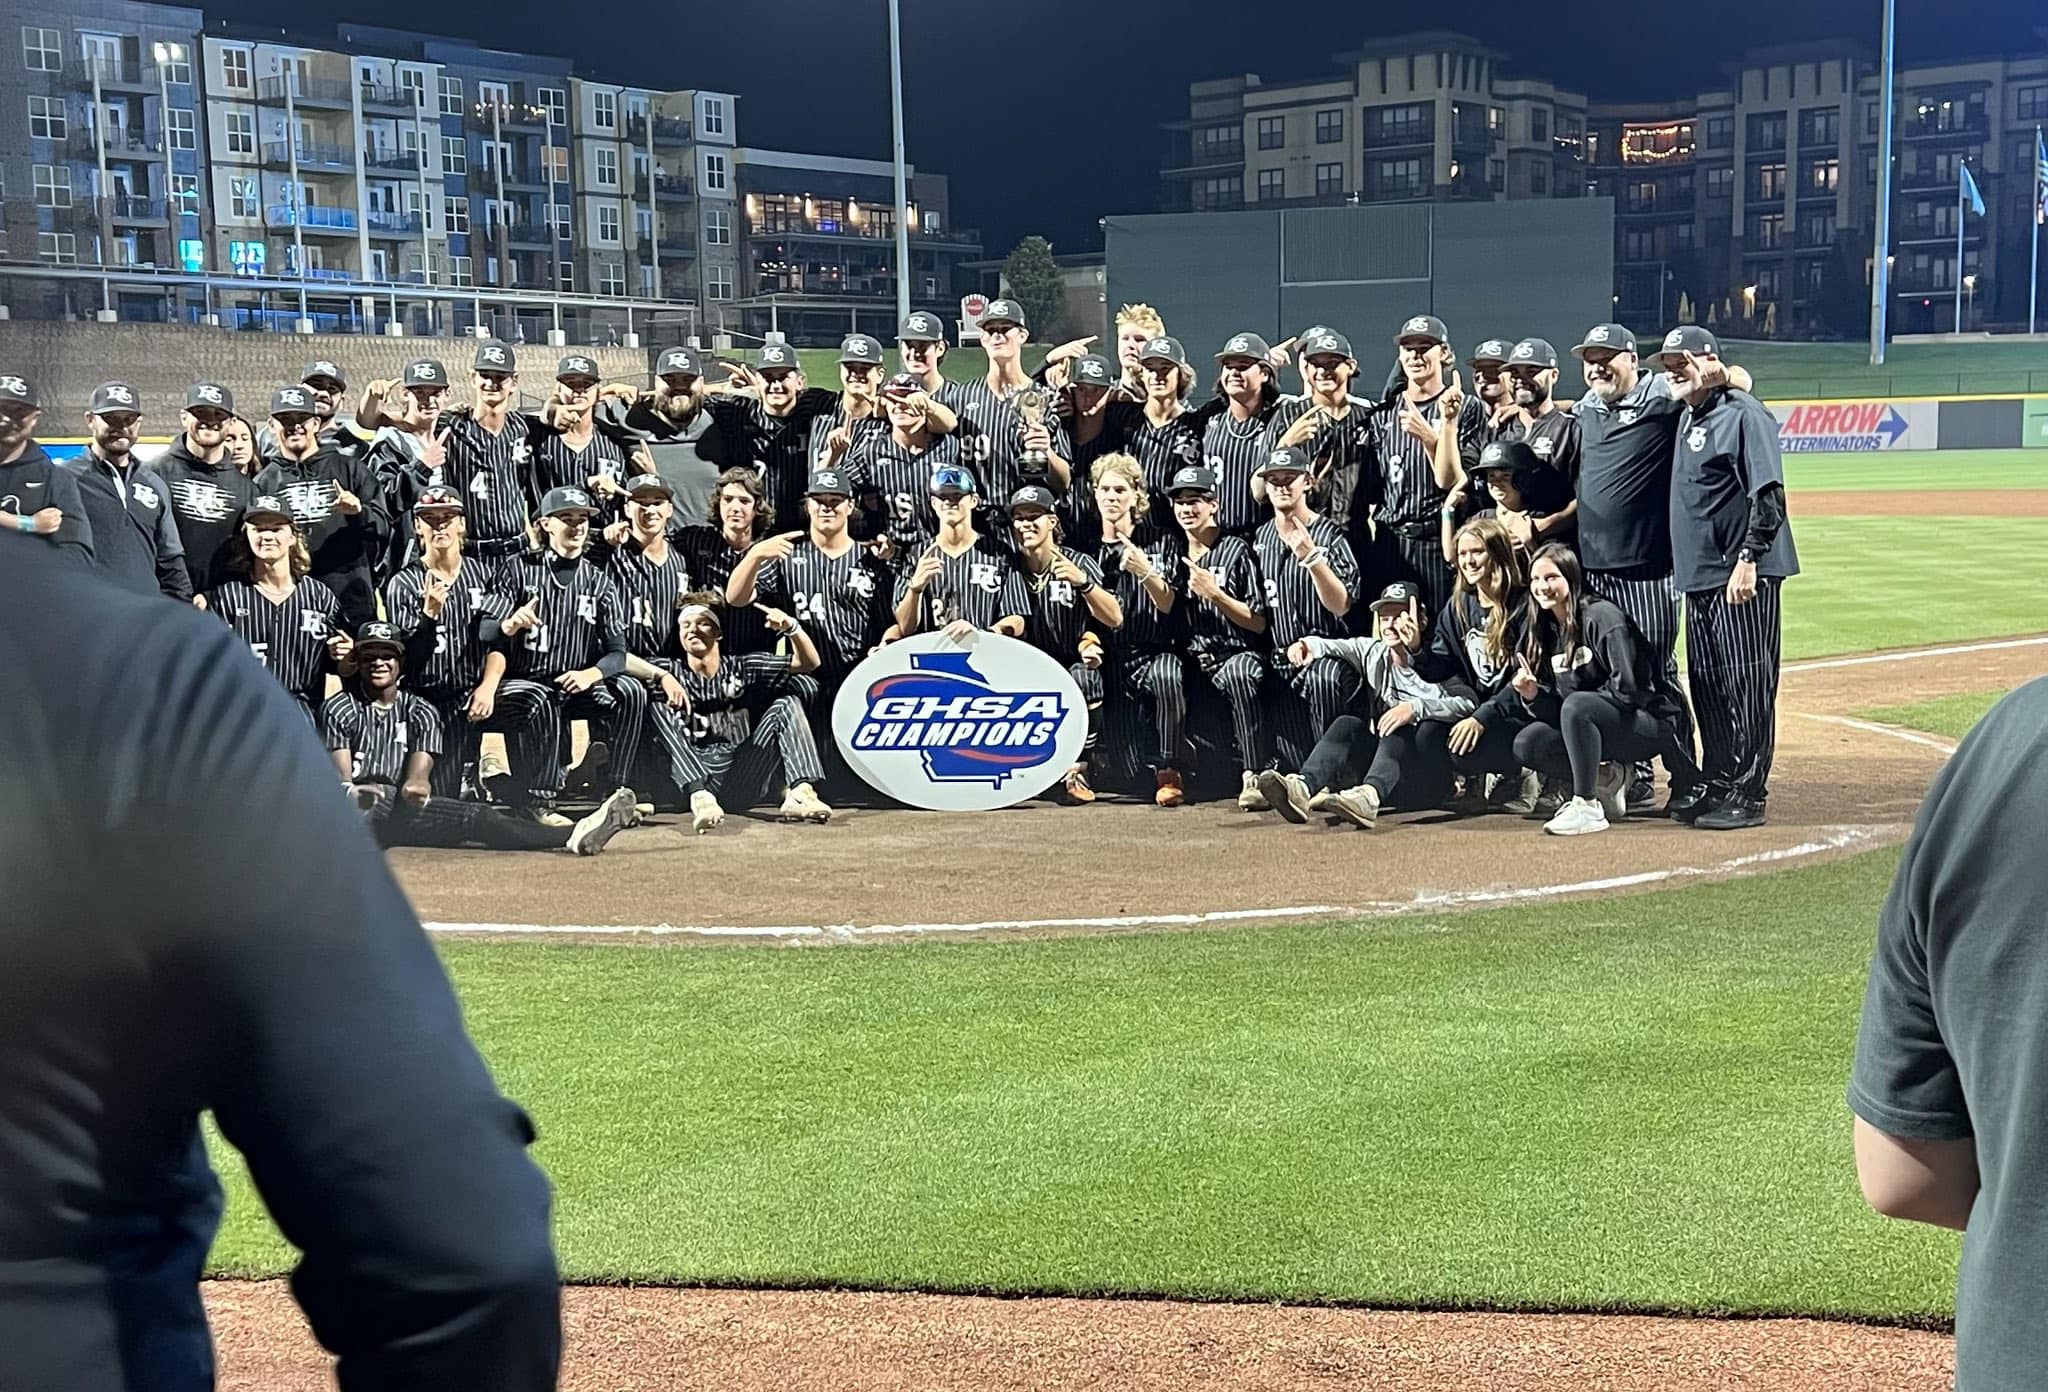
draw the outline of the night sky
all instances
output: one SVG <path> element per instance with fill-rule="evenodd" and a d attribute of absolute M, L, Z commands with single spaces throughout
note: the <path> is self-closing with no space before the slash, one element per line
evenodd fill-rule
<path fill-rule="evenodd" d="M 1469 33 L 1509 54 L 1510 65 L 1604 100 L 1668 100 L 1720 84 L 1720 66 L 1754 45 L 1845 39 L 1877 51 L 1881 0 L 1782 0 L 1684 5 L 1530 5 L 1468 0 L 1446 24 L 1435 7 L 1357 6 L 1358 19 L 1310 24 L 1314 7 L 1238 0 L 1095 0 L 1078 4 L 991 4 L 986 0 L 902 0 L 908 158 L 951 177 L 954 226 L 980 228 L 992 255 L 1029 233 L 1045 234 L 1059 251 L 1099 247 L 1098 216 L 1156 210 L 1161 122 L 1185 115 L 1187 82 L 1250 70 L 1269 80 L 1334 73 L 1329 57 L 1365 39 L 1443 26 Z M 471 39 L 499 49 L 566 54 L 582 76 L 654 88 L 705 87 L 739 94 L 741 140 L 758 146 L 881 159 L 890 153 L 886 0 L 613 0 L 594 6 L 425 5 L 394 0 L 354 0 L 341 12 L 309 4 L 295 10 L 310 23 L 323 14 Z M 2048 25 L 2039 0 L 1905 0 L 1899 6 L 1899 61 L 2037 49 L 2034 26 Z M 209 17 L 277 23 L 270 0 L 200 0 Z M 1769 10 L 1770 26 L 1735 27 L 1711 16 Z M 1605 36 L 1583 32 L 1600 14 L 1620 17 Z M 1260 25 L 1260 15 L 1284 16 L 1285 28 Z"/>

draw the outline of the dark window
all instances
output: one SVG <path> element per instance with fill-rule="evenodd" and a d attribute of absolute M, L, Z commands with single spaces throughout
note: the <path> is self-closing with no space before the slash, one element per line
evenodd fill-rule
<path fill-rule="evenodd" d="M 1818 298 L 1822 291 L 1826 261 L 1820 258 L 1802 259 L 1796 266 L 1798 298 L 1808 300 Z"/>
<path fill-rule="evenodd" d="M 1834 107 L 1825 107 L 1804 110 L 1800 113 L 1799 128 L 1799 143 L 1802 148 L 1820 145 L 1833 146 L 1839 144 L 1839 109 Z"/>
<path fill-rule="evenodd" d="M 1416 158 L 1374 160 L 1368 166 L 1366 195 L 1373 200 L 1413 199 L 1426 196 L 1430 188 L 1424 160 Z"/>
<path fill-rule="evenodd" d="M 1315 165 L 1315 192 L 1318 197 L 1328 197 L 1340 195 L 1344 192 L 1344 165 L 1337 163 L 1328 163 Z"/>
<path fill-rule="evenodd" d="M 1281 148 L 1285 142 L 1285 118 L 1281 116 L 1259 118 L 1257 124 L 1257 141 L 1259 150 L 1269 150 Z"/>
<path fill-rule="evenodd" d="M 2048 85 L 2033 85 L 2017 89 L 2016 116 L 2022 120 L 2048 118 Z"/>
<path fill-rule="evenodd" d="M 1284 187 L 1285 171 L 1277 168 L 1259 171 L 1257 181 L 1257 198 L 1262 202 L 1278 200 L 1284 197 Z"/>
<path fill-rule="evenodd" d="M 1765 213 L 1749 215 L 1746 236 L 1746 251 L 1776 250 L 1783 245 L 1784 217 L 1783 213 Z"/>
<path fill-rule="evenodd" d="M 1786 118 L 1781 112 L 1749 115 L 1747 125 L 1747 148 L 1750 153 L 1756 153 L 1783 150 L 1786 144 Z"/>
<path fill-rule="evenodd" d="M 1836 215 L 1832 208 L 1811 210 L 1801 214 L 1799 227 L 1801 247 L 1809 248 L 1823 248 L 1832 246 L 1836 233 Z"/>
<path fill-rule="evenodd" d="M 1316 142 L 1320 144 L 1341 143 L 1344 138 L 1344 111 L 1339 109 L 1317 111 L 1315 118 Z"/>
<path fill-rule="evenodd" d="M 1220 125 L 1206 127 L 1200 130 L 1197 145 L 1197 153 L 1203 163 L 1242 158 L 1243 148 L 1241 127 Z"/>
<path fill-rule="evenodd" d="M 1549 192 L 1549 167 L 1547 163 L 1539 161 L 1531 164 L 1529 181 L 1531 193 L 1538 196 L 1547 196 Z"/>
<path fill-rule="evenodd" d="M 1725 115 L 1707 117 L 1703 123 L 1703 143 L 1706 149 L 1723 150 L 1732 147 L 1732 117 Z"/>
<path fill-rule="evenodd" d="M 1407 104 L 1369 108 L 1366 113 L 1366 144 L 1374 146 L 1434 143 L 1434 105 L 1426 103 Z"/>
<path fill-rule="evenodd" d="M 1540 107 L 1532 107 L 1530 111 L 1530 133 L 1532 142 L 1541 143 L 1549 141 L 1550 113 L 1548 108 Z"/>
<path fill-rule="evenodd" d="M 1630 230 L 1624 233 L 1623 248 L 1623 258 L 1627 261 L 1645 261 L 1655 259 L 1654 237 L 1650 230 Z"/>

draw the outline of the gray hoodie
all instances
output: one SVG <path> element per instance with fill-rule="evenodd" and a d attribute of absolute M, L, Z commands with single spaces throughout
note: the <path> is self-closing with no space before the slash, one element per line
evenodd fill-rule
<path fill-rule="evenodd" d="M 1330 638 L 1312 635 L 1305 638 L 1313 657 L 1337 657 L 1361 671 L 1366 683 L 1385 708 L 1405 702 L 1414 703 L 1419 719 L 1456 720 L 1472 713 L 1476 705 L 1472 690 L 1460 682 L 1437 683 L 1426 680 L 1412 666 L 1395 662 L 1391 645 L 1381 638 Z"/>

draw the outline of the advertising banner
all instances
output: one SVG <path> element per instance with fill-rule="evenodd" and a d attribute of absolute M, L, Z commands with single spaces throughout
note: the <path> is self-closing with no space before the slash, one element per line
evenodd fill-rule
<path fill-rule="evenodd" d="M 1780 446 L 1785 453 L 1865 452 L 1896 449 L 1932 449 L 1938 446 L 1939 402 L 1927 401 L 1880 401 L 1775 403 L 1770 406 L 1780 425 Z"/>

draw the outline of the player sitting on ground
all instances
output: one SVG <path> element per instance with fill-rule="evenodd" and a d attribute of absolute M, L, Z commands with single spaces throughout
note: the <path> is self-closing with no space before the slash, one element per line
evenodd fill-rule
<path fill-rule="evenodd" d="M 1018 574 L 1024 582 L 1026 602 L 1024 640 L 1068 666 L 1088 708 L 1088 726 L 1081 761 L 1066 770 L 1063 793 L 1067 802 L 1079 805 L 1096 800 L 1088 778 L 1089 753 L 1096 744 L 1105 692 L 1101 670 L 1104 654 L 1103 641 L 1095 626 L 1113 629 L 1123 624 L 1123 611 L 1114 594 L 1102 586 L 1102 573 L 1094 558 L 1061 546 L 1052 491 L 1040 485 L 1027 485 L 1015 491 L 1009 503 L 1018 552 Z"/>
<path fill-rule="evenodd" d="M 765 617 L 771 632 L 788 638 L 789 654 L 754 653 L 728 656 L 722 652 L 719 596 L 704 591 L 684 595 L 677 619 L 684 660 L 670 668 L 686 695 L 682 708 L 657 706 L 651 716 L 657 736 L 670 757 L 672 777 L 689 799 L 693 830 L 701 835 L 723 824 L 726 802 L 748 809 L 784 788 L 777 819 L 827 823 L 833 812 L 815 793 L 824 771 L 793 679 L 818 667 L 819 655 L 809 636 L 788 614 L 770 609 Z"/>
<path fill-rule="evenodd" d="M 1535 718 L 1515 736 L 1515 754 L 1522 763 L 1553 778 L 1570 777 L 1572 798 L 1543 828 L 1556 835 L 1597 834 L 1623 818 L 1631 761 L 1662 757 L 1680 790 L 1698 782 L 1698 768 L 1681 742 L 1683 711 L 1678 694 L 1667 686 L 1656 656 L 1618 606 L 1587 591 L 1576 551 L 1562 543 L 1543 545 L 1532 562 L 1527 632 L 1512 685 Z"/>
<path fill-rule="evenodd" d="M 617 789 L 599 808 L 570 827 L 547 826 L 487 804 L 434 796 L 431 791 L 432 768 L 443 747 L 440 723 L 433 710 L 421 697 L 400 688 L 404 645 L 396 627 L 373 621 L 360 630 L 353 648 L 357 674 L 323 707 L 321 727 L 342 779 L 381 846 L 476 847 L 503 850 L 565 849 L 582 856 L 599 854 L 618 831 L 637 821 L 631 789 Z"/>
<path fill-rule="evenodd" d="M 1324 733 L 1299 774 L 1264 773 L 1260 780 L 1261 792 L 1285 820 L 1301 823 L 1312 813 L 1328 813 L 1370 830 L 1381 808 L 1399 787 L 1406 807 L 1425 807 L 1442 803 L 1451 793 L 1451 765 L 1445 740 L 1451 723 L 1474 710 L 1472 690 L 1454 679 L 1443 684 L 1427 680 L 1414 668 L 1425 625 L 1418 586 L 1405 581 L 1390 584 L 1373 603 L 1374 638 L 1328 639 L 1311 635 L 1296 642 L 1286 653 L 1297 666 L 1322 656 L 1335 656 L 1358 668 L 1382 712 L 1376 720 L 1346 712 Z M 1360 766 L 1369 768 L 1363 783 L 1348 785 Z M 1425 727 L 1430 734 L 1426 742 L 1415 738 Z"/>

